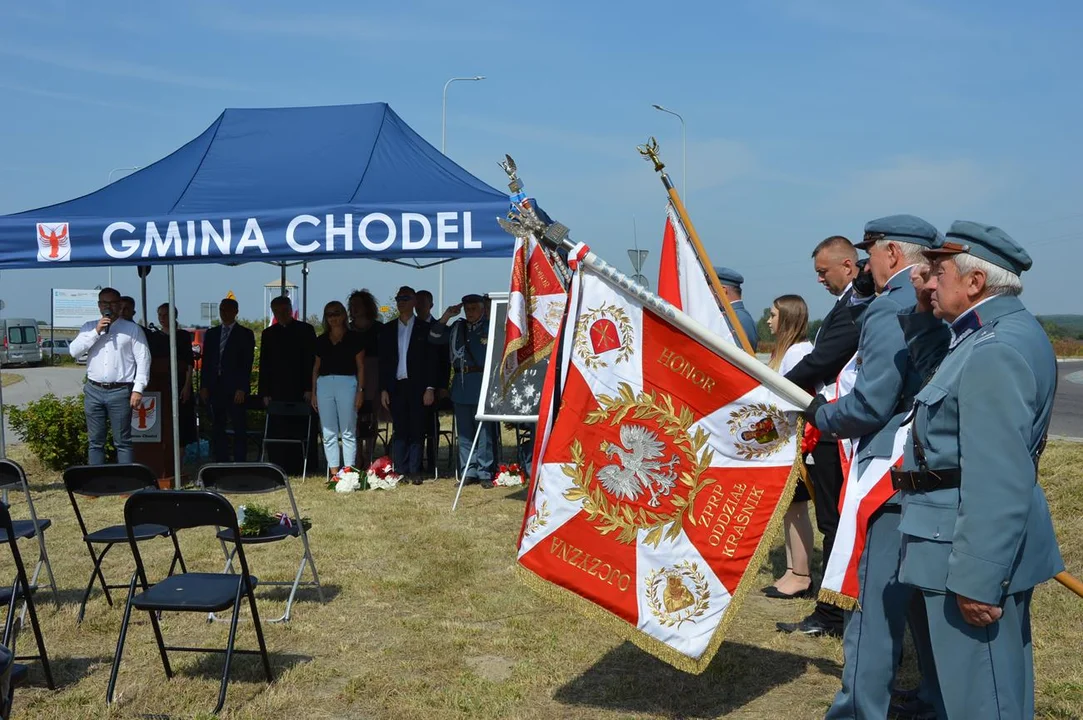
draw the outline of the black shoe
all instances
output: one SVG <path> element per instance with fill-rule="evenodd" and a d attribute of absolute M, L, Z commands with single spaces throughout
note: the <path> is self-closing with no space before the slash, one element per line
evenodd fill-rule
<path fill-rule="evenodd" d="M 776 623 L 776 627 L 780 632 L 793 633 L 816 637 L 821 636 L 842 637 L 842 633 L 841 629 L 830 626 L 822 622 L 813 616 L 810 616 L 796 623 Z"/>
<path fill-rule="evenodd" d="M 815 597 L 811 583 L 808 587 L 795 593 L 786 593 L 782 592 L 772 585 L 763 589 L 763 594 L 767 597 L 773 599 L 782 599 L 786 600 L 793 599 L 809 599 Z"/>
<path fill-rule="evenodd" d="M 898 720 L 935 720 L 937 716 L 935 709 L 918 697 L 916 690 L 911 691 L 901 691 L 894 693 L 889 708 L 889 717 Z"/>
<path fill-rule="evenodd" d="M 421 474 L 417 474 L 412 477 L 411 481 L 413 485 L 418 486 L 422 485 L 423 480 Z"/>
<path fill-rule="evenodd" d="M 490 489 L 496 486 L 494 484 L 491 480 L 477 480 L 482 489 Z"/>

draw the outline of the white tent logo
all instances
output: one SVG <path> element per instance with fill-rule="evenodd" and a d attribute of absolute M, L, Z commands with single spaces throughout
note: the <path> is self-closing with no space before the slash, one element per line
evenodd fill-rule
<path fill-rule="evenodd" d="M 71 247 L 68 222 L 62 223 L 37 223 L 37 239 L 38 249 L 37 258 L 39 262 L 61 262 L 70 261 Z"/>

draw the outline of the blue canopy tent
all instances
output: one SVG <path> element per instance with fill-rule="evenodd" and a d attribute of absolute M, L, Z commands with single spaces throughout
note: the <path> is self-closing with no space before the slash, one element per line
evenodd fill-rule
<path fill-rule="evenodd" d="M 169 301 L 174 304 L 174 264 L 268 262 L 282 265 L 283 285 L 286 265 L 324 259 L 364 258 L 396 262 L 412 257 L 419 268 L 453 259 L 510 256 L 515 241 L 496 223 L 509 209 L 508 195 L 491 187 L 456 165 L 417 134 L 385 102 L 336 106 L 226 110 L 203 133 L 168 156 L 88 195 L 61 203 L 0 218 L 0 269 L 91 266 L 169 266 Z M 179 483 L 179 447 L 175 468 Z"/>

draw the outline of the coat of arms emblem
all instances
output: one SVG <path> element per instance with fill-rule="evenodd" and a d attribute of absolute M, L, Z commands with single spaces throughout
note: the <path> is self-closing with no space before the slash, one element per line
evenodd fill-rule
<path fill-rule="evenodd" d="M 690 511 L 697 494 L 707 482 L 702 476 L 713 458 L 713 451 L 708 448 L 708 433 L 701 428 L 692 428 L 694 418 L 690 409 L 676 406 L 670 396 L 652 391 L 633 392 L 629 383 L 619 383 L 617 396 L 598 395 L 597 400 L 600 407 L 587 415 L 583 422 L 588 425 L 603 423 L 615 428 L 617 436 L 602 441 L 596 451 L 586 450 L 577 438 L 571 445 L 572 464 L 563 466 L 562 472 L 574 483 L 563 495 L 570 502 L 582 501 L 582 508 L 603 536 L 614 532 L 619 543 L 636 543 L 640 530 L 648 531 L 641 541 L 656 546 L 662 539 L 673 540 L 680 535 L 684 518 Z"/>
<path fill-rule="evenodd" d="M 39 262 L 59 262 L 70 261 L 71 253 L 71 244 L 69 234 L 69 223 L 37 223 L 37 258 Z"/>
<path fill-rule="evenodd" d="M 575 351 L 587 368 L 596 369 L 608 367 L 610 363 L 618 364 L 629 360 L 633 353 L 633 325 L 627 313 L 619 305 L 603 303 L 602 305 L 583 314 L 576 332 Z"/>
<path fill-rule="evenodd" d="M 731 434 L 735 439 L 734 444 L 737 454 L 745 460 L 757 460 L 771 455 L 785 447 L 792 436 L 795 428 L 786 415 L 773 404 L 754 403 L 738 409 L 731 413 L 727 424 Z"/>
<path fill-rule="evenodd" d="M 131 417 L 131 425 L 133 431 L 146 431 L 153 428 L 157 422 L 157 412 L 156 401 L 153 396 L 149 397 L 144 396 L 137 407 L 133 409 Z"/>

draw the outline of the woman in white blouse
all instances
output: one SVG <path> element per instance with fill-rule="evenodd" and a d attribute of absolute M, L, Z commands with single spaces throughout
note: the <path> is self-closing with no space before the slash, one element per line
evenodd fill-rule
<path fill-rule="evenodd" d="M 808 504 L 811 498 L 807 485 L 799 479 L 792 502 L 784 518 L 787 572 L 772 585 L 763 588 L 764 594 L 771 598 L 786 599 L 812 597 L 813 593 L 810 572 L 810 556 L 813 544 L 813 531 Z M 799 363 L 813 348 L 813 344 L 807 340 L 808 328 L 808 312 L 806 302 L 798 295 L 784 295 L 775 299 L 771 308 L 768 324 L 776 338 L 776 343 L 769 360 L 768 365 L 783 375 Z"/>

